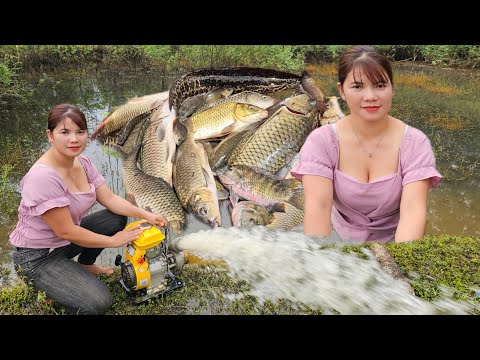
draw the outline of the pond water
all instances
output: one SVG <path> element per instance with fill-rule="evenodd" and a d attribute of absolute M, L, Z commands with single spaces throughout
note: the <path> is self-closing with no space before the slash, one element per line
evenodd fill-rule
<path fill-rule="evenodd" d="M 471 71 L 433 68 L 415 65 L 395 65 L 395 94 L 392 114 L 424 132 L 429 136 L 436 154 L 438 168 L 445 178 L 442 184 L 430 194 L 426 234 L 438 234 L 461 235 L 476 237 L 480 236 L 480 194 L 477 190 L 480 184 L 479 160 L 480 118 L 480 71 Z M 33 92 L 25 102 L 6 101 L 0 104 L 0 116 L 2 127 L 0 134 L 0 154 L 7 154 L 12 144 L 20 144 L 23 159 L 30 166 L 40 151 L 48 147 L 45 132 L 48 111 L 56 104 L 68 102 L 78 105 L 86 114 L 90 131 L 94 130 L 98 124 L 114 106 L 123 104 L 128 98 L 165 91 L 177 75 L 166 76 L 157 70 L 114 69 L 86 71 L 78 69 L 30 76 L 26 79 Z M 86 152 L 104 176 L 112 190 L 124 197 L 121 160 L 94 140 L 88 146 Z M 0 227 L 0 264 L 11 268 L 10 247 L 7 237 L 15 224 L 2 223 Z M 335 75 L 319 72 L 316 76 L 326 95 L 337 95 Z M 117 249 L 108 249 L 103 255 L 101 262 L 111 265 L 115 255 L 124 251 Z M 209 227 L 189 217 L 189 232 Z"/>

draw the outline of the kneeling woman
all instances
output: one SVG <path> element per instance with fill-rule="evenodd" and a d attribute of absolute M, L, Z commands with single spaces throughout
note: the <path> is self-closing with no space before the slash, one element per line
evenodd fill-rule
<path fill-rule="evenodd" d="M 82 154 L 86 147 L 88 138 L 87 124 L 85 116 L 76 106 L 69 104 L 60 104 L 53 108 L 48 115 L 48 127 L 46 131 L 50 147 L 35 163 L 21 181 L 21 200 L 18 212 L 18 222 L 10 237 L 10 242 L 14 246 L 13 259 L 15 270 L 26 282 L 36 290 L 45 292 L 46 296 L 65 308 L 69 314 L 104 314 L 111 306 L 111 295 L 106 285 L 97 278 L 95 274 L 111 274 L 113 270 L 94 264 L 96 259 L 103 249 L 120 247 L 137 238 L 143 231 L 135 228 L 123 230 L 127 222 L 127 217 L 144 218 L 151 223 L 164 227 L 168 223 L 161 214 L 154 214 L 139 208 L 113 193 L 107 186 L 103 177 L 88 157 Z M 97 201 L 107 209 L 85 216 Z M 78 255 L 78 262 L 72 259 Z"/>

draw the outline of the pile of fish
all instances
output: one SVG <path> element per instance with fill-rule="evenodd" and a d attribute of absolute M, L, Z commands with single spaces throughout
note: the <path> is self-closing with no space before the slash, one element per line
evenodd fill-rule
<path fill-rule="evenodd" d="M 92 137 L 118 151 L 123 157 L 124 183 L 128 200 L 147 210 L 163 214 L 168 221 L 175 235 L 182 235 L 187 224 L 187 213 L 191 213 L 201 221 L 215 228 L 222 225 L 220 202 L 228 202 L 232 225 L 237 226 L 263 225 L 272 228 L 290 230 L 303 225 L 303 187 L 299 180 L 288 173 L 298 160 L 298 154 L 308 135 L 317 127 L 334 122 L 344 116 L 335 96 L 326 97 L 306 71 L 300 75 L 269 69 L 238 67 L 191 71 L 174 81 L 168 91 L 131 99 L 115 109 L 99 124 Z"/>

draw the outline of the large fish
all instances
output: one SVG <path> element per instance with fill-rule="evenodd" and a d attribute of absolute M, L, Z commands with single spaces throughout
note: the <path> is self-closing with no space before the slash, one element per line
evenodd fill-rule
<path fill-rule="evenodd" d="M 232 152 L 240 143 L 243 139 L 252 136 L 258 127 L 257 124 L 253 124 L 244 130 L 240 132 L 231 134 L 226 137 L 213 149 L 209 155 L 209 163 L 213 172 L 220 168 L 225 166 Z"/>
<path fill-rule="evenodd" d="M 286 89 L 292 89 L 300 85 L 301 76 L 287 72 L 270 69 L 243 67 L 235 67 L 231 68 L 203 69 L 185 74 L 173 82 L 169 89 L 169 105 L 171 110 L 174 109 L 177 115 L 181 104 L 187 98 L 201 93 L 205 93 L 213 89 L 221 87 L 233 87 L 233 93 L 236 93 L 248 90 L 263 93 L 268 93 Z"/>
<path fill-rule="evenodd" d="M 303 201 L 303 186 L 300 180 L 294 179 L 280 180 L 273 176 L 261 173 L 249 167 L 242 165 L 236 166 L 227 166 L 216 171 L 217 175 L 224 186 L 231 191 L 235 192 L 239 196 L 244 199 L 253 201 L 261 205 L 268 206 L 272 206 L 277 203 L 282 202 L 287 202 L 298 208 L 303 210 L 304 206 Z"/>
<path fill-rule="evenodd" d="M 138 168 L 136 159 L 138 154 L 139 145 L 128 155 L 119 151 L 123 157 L 123 166 L 125 187 L 128 199 L 136 204 L 140 207 L 156 213 L 161 213 L 166 219 L 178 235 L 182 233 L 186 224 L 186 215 L 178 198 L 174 191 L 167 182 L 160 178 L 157 178 L 146 174 Z"/>
<path fill-rule="evenodd" d="M 173 181 L 176 192 L 183 207 L 194 214 L 197 218 L 215 228 L 221 225 L 221 218 L 216 186 L 214 178 L 202 143 L 193 141 L 192 136 L 188 136 L 177 149 L 175 164 L 173 170 Z"/>
<path fill-rule="evenodd" d="M 172 151 L 168 143 L 165 139 L 161 143 L 158 139 L 157 132 L 157 128 L 162 120 L 158 118 L 158 112 L 157 116 L 152 118 L 154 121 L 148 123 L 142 142 L 141 153 L 139 160 L 141 169 L 147 174 L 156 177 L 161 178 L 167 182 L 172 187 L 172 181 L 173 163 L 169 163 L 167 160 L 169 157 L 169 151 Z"/>
<path fill-rule="evenodd" d="M 141 122 L 140 122 L 135 125 L 122 145 L 118 144 L 117 139 L 113 141 L 113 147 L 116 149 L 120 148 L 123 152 L 127 155 L 131 154 L 138 146 L 141 146 L 145 134 L 145 130 L 148 125 L 148 121 L 146 120 Z"/>
<path fill-rule="evenodd" d="M 115 132 L 116 134 L 116 142 L 119 146 L 123 146 L 125 142 L 134 128 L 135 128 L 137 124 L 147 122 L 150 118 L 152 114 L 148 112 L 138 116 L 131 120 L 125 125 L 117 132 Z M 104 136 L 99 137 L 104 139 Z M 106 136 L 111 136 L 110 134 Z"/>
<path fill-rule="evenodd" d="M 201 112 L 198 110 L 207 106 L 210 107 L 214 107 L 210 104 L 215 104 L 218 100 L 226 98 L 232 94 L 234 88 L 216 88 L 205 94 L 203 93 L 185 99 L 181 105 L 179 111 L 178 116 L 180 121 L 190 116 L 196 112 Z"/>
<path fill-rule="evenodd" d="M 234 166 L 243 165 L 259 169 L 272 175 L 278 175 L 281 170 L 287 165 L 301 148 L 307 137 L 317 126 L 318 122 L 314 117 L 310 115 L 314 109 L 311 105 L 307 95 L 303 94 L 287 99 L 284 106 L 282 107 L 265 122 L 262 124 L 242 147 L 235 157 L 231 156 L 228 160 L 228 164 Z"/>
<path fill-rule="evenodd" d="M 144 113 L 148 115 L 157 110 L 168 97 L 168 92 L 163 92 L 161 93 L 149 95 L 139 98 L 132 99 L 117 108 L 99 124 L 94 132 L 92 133 L 91 138 L 94 139 L 98 136 L 106 136 L 126 126 L 131 121 L 140 116 L 141 118 Z"/>
<path fill-rule="evenodd" d="M 153 113 L 150 122 L 156 126 L 157 138 L 159 144 L 156 144 L 157 148 L 157 158 L 152 160 L 162 162 L 165 170 L 165 180 L 172 185 L 173 181 L 173 169 L 175 158 L 175 154 L 177 148 L 173 128 L 174 130 L 175 115 L 169 109 L 167 100 L 165 101 L 157 111 Z"/>
<path fill-rule="evenodd" d="M 241 103 L 225 103 L 212 108 L 189 118 L 184 122 L 185 126 L 192 135 L 194 140 L 201 140 L 221 137 L 233 133 L 239 132 L 243 130 L 251 124 L 264 119 L 268 116 L 268 111 L 257 106 Z"/>
<path fill-rule="evenodd" d="M 263 109 L 266 109 L 278 102 L 276 99 L 268 95 L 250 91 L 245 91 L 228 97 L 222 98 L 212 102 L 206 104 L 194 112 L 192 115 L 196 115 L 206 110 L 228 102 L 232 102 L 254 105 Z"/>

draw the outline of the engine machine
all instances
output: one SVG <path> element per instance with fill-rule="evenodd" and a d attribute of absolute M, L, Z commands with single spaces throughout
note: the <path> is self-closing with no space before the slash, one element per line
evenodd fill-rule
<path fill-rule="evenodd" d="M 141 235 L 135 240 L 127 245 L 124 263 L 120 254 L 116 256 L 115 265 L 121 267 L 121 278 L 120 283 L 132 296 L 132 302 L 138 304 L 157 296 L 183 286 L 183 283 L 177 279 L 176 275 L 182 268 L 185 263 L 185 259 L 182 252 L 175 252 L 168 248 L 168 242 L 164 233 L 159 228 L 145 220 L 141 220 L 127 225 L 125 229 L 132 227 L 139 227 L 144 230 Z"/>

